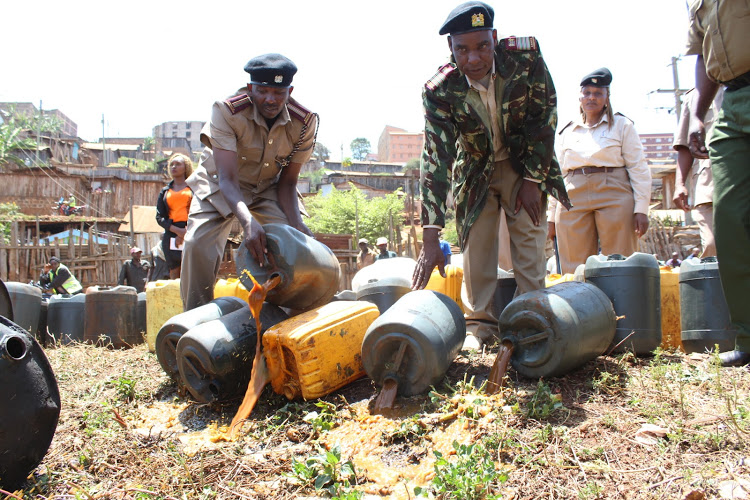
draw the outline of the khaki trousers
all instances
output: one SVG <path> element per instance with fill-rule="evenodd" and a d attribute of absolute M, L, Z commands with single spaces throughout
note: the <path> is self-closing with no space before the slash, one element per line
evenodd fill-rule
<path fill-rule="evenodd" d="M 215 283 L 234 216 L 223 217 L 209 201 L 200 200 L 197 196 L 193 196 L 184 244 L 180 282 L 181 294 L 184 310 L 190 310 L 205 304 L 213 300 Z M 288 224 L 288 220 L 276 201 L 259 198 L 252 198 L 245 194 L 248 207 L 252 215 L 260 224 L 275 223 Z"/>
<path fill-rule="evenodd" d="M 471 227 L 463 253 L 464 280 L 465 288 L 464 306 L 467 323 L 467 332 L 485 340 L 491 337 L 497 330 L 497 319 L 493 307 L 494 297 L 497 284 L 497 270 L 499 246 L 498 235 L 502 208 L 504 212 L 510 238 L 510 253 L 517 286 L 516 295 L 544 288 L 545 267 L 544 250 L 546 235 L 546 196 L 540 190 L 540 197 L 544 200 L 542 204 L 542 222 L 536 227 L 523 207 L 518 214 L 514 214 L 515 201 L 523 179 L 513 169 L 509 160 L 496 162 L 490 185 L 486 204 L 477 219 Z"/>
<path fill-rule="evenodd" d="M 713 256 L 716 256 L 716 249 L 713 231 L 713 203 L 705 203 L 694 207 L 692 213 L 693 219 L 699 227 L 700 237 L 702 249 L 701 258 Z"/>
<path fill-rule="evenodd" d="M 589 256 L 598 254 L 599 248 L 604 255 L 619 254 L 628 256 L 638 250 L 638 239 L 634 229 L 634 196 L 626 168 L 622 167 L 610 172 L 599 172 L 587 174 L 575 174 L 568 172 L 565 176 L 565 186 L 573 206 L 571 210 L 566 210 L 559 204 L 555 219 L 557 240 L 562 273 L 574 273 L 577 266 L 584 263 Z"/>

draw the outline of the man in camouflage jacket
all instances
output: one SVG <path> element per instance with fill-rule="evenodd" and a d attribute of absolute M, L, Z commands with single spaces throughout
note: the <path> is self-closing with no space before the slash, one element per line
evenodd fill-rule
<path fill-rule="evenodd" d="M 465 305 L 468 337 L 464 348 L 479 348 L 496 330 L 497 316 L 493 308 L 498 252 L 497 234 L 501 208 L 505 209 L 511 240 L 511 255 L 519 294 L 544 287 L 544 249 L 546 234 L 545 208 L 547 194 L 553 195 L 566 207 L 570 205 L 553 148 L 556 120 L 556 96 L 552 81 L 534 37 L 505 38 L 499 41 L 492 25 L 494 13 L 491 7 L 477 0 L 459 5 L 448 17 L 439 34 L 447 34 L 452 57 L 424 87 L 423 98 L 426 120 L 421 172 L 423 246 L 413 278 L 413 288 L 424 288 L 436 264 L 443 274 L 444 259 L 440 253 L 437 232 L 445 223 L 446 201 L 450 192 L 454 199 L 459 243 L 464 253 L 464 273 L 467 295 Z"/>

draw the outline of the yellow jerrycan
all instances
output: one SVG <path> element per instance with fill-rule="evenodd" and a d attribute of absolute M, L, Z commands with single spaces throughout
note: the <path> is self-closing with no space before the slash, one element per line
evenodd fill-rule
<path fill-rule="evenodd" d="M 242 299 L 247 302 L 249 295 L 249 291 L 244 286 L 238 278 L 230 278 L 217 280 L 214 289 L 214 298 L 228 296 L 234 296 Z"/>
<path fill-rule="evenodd" d="M 272 386 L 275 392 L 291 399 L 301 396 L 306 400 L 322 397 L 352 382 L 365 375 L 361 355 L 362 342 L 367 329 L 379 315 L 378 307 L 374 303 L 363 301 L 335 301 L 285 320 L 268 329 L 263 336 L 263 346 Z"/>
<path fill-rule="evenodd" d="M 173 280 L 157 280 L 146 284 L 146 337 L 148 348 L 150 352 L 155 352 L 155 344 L 158 333 L 162 326 L 172 317 L 183 312 L 183 306 L 180 293 L 180 279 Z"/>
<path fill-rule="evenodd" d="M 679 268 L 672 268 L 668 266 L 661 266 L 660 271 L 661 320 L 662 322 L 662 341 L 660 347 L 667 349 L 680 349 L 684 351 L 681 338 L 681 312 L 680 303 L 679 274 Z"/>
<path fill-rule="evenodd" d="M 446 279 L 440 275 L 438 268 L 435 268 L 432 273 L 425 289 L 435 291 L 446 295 L 459 305 L 461 312 L 465 312 L 461 296 L 461 289 L 463 281 L 463 268 L 451 265 L 445 265 Z"/>

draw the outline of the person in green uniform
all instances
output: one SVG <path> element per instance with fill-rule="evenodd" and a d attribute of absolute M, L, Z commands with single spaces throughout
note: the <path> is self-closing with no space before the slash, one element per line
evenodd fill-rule
<path fill-rule="evenodd" d="M 750 3 L 725 0 L 691 0 L 689 7 L 690 20 L 686 55 L 696 55 L 696 93 L 688 137 L 690 151 L 696 159 L 710 158 L 714 185 L 714 234 L 721 281 L 733 326 L 737 330 L 735 350 L 721 353 L 720 358 L 724 366 L 738 366 L 750 363 L 750 309 L 747 305 L 750 294 L 750 180 L 750 45 L 746 39 L 750 29 Z M 706 114 L 721 84 L 726 88 L 722 105 L 707 146 L 705 120 Z"/>

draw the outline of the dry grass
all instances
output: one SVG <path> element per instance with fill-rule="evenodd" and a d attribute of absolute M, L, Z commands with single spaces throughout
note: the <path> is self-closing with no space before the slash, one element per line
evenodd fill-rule
<path fill-rule="evenodd" d="M 390 417 L 369 415 L 377 389 L 365 378 L 324 399 L 326 405 L 298 401 L 290 403 L 267 387 L 241 438 L 234 442 L 216 441 L 215 427 L 228 424 L 240 402 L 214 407 L 198 405 L 178 393 L 144 345 L 124 352 L 76 345 L 46 350 L 60 387 L 63 408 L 52 447 L 23 490 L 14 494 L 21 498 L 126 499 L 191 498 L 298 498 L 302 496 L 328 496 L 300 477 L 321 463 L 321 451 L 339 445 L 342 461 L 351 460 L 356 472 L 347 488 L 343 471 L 339 480 L 341 498 L 374 497 L 415 498 L 414 487 L 435 488 L 435 450 L 454 462 L 466 457 L 452 447 L 452 442 L 481 445 L 495 465 L 486 477 L 474 476 L 477 462 L 459 475 L 504 498 L 686 498 L 717 498 L 734 484 L 749 492 L 750 372 L 746 368 L 720 369 L 710 356 L 659 353 L 654 358 L 602 357 L 568 376 L 543 382 L 518 380 L 512 372 L 508 390 L 489 398 L 476 388 L 487 375 L 495 352 L 458 358 L 447 374 L 446 385 L 430 395 L 397 399 L 398 406 Z M 653 434 L 639 433 L 644 424 L 653 424 Z M 478 496 L 454 496 L 444 492 L 442 498 L 482 498 Z M 470 460 L 479 460 L 476 448 Z"/>

